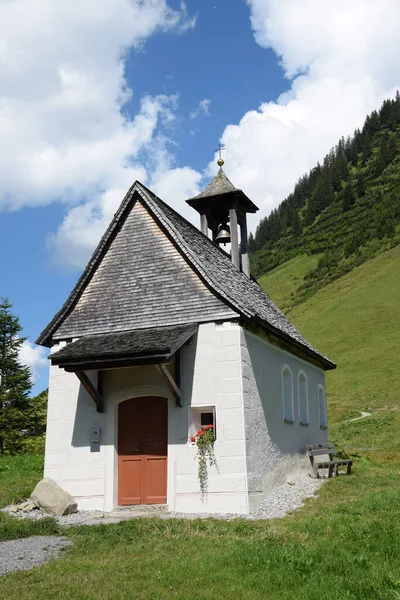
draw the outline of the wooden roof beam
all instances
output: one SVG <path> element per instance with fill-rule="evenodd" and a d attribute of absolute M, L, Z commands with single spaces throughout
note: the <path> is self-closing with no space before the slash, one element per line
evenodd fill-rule
<path fill-rule="evenodd" d="M 103 398 L 98 391 L 94 386 L 84 371 L 75 371 L 76 375 L 80 381 L 82 385 L 92 398 L 95 403 L 97 408 L 97 412 L 101 413 L 104 412 L 104 405 Z"/>
<path fill-rule="evenodd" d="M 157 368 L 163 376 L 167 384 L 174 396 L 176 401 L 177 406 L 181 407 L 183 406 L 181 398 L 181 392 L 179 387 L 170 373 L 166 365 L 164 364 L 158 364 Z"/>

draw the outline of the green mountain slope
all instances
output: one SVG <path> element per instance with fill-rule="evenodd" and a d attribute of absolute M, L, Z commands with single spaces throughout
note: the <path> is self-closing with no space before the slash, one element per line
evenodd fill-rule
<path fill-rule="evenodd" d="M 337 369 L 327 373 L 327 391 L 330 422 L 330 437 L 338 442 L 348 453 L 368 456 L 380 460 L 400 461 L 400 379 L 399 375 L 400 287 L 400 245 L 363 264 L 318 292 L 312 297 L 288 313 L 289 318 L 315 347 L 337 363 Z M 296 263 L 291 261 L 261 279 L 262 285 L 277 303 L 283 305 L 286 299 L 281 293 L 287 274 Z M 359 416 L 358 410 L 372 413 L 371 417 L 356 421 L 344 423 L 346 419 Z M 284 280 L 281 286 L 279 282 L 280 277 Z"/>
<path fill-rule="evenodd" d="M 313 267 L 297 274 L 300 278 L 298 282 L 291 277 L 295 293 L 288 302 L 292 306 L 301 303 L 328 284 L 373 257 L 377 256 L 400 243 L 400 93 L 395 100 L 386 100 L 378 113 L 374 111 L 366 120 L 362 131 L 356 130 L 353 138 L 341 139 L 336 146 L 325 158 L 322 165 L 318 164 L 296 184 L 294 190 L 269 217 L 262 220 L 257 228 L 255 236 L 250 238 L 251 266 L 253 275 L 258 278 L 292 259 L 298 259 L 306 255 L 313 258 Z"/>
<path fill-rule="evenodd" d="M 260 277 L 259 283 L 263 288 L 268 290 L 269 295 L 273 298 L 274 302 L 284 311 L 290 308 L 294 301 L 296 291 L 301 284 L 303 284 L 305 276 L 317 266 L 319 255 L 311 255 L 301 254 L 286 262 Z"/>

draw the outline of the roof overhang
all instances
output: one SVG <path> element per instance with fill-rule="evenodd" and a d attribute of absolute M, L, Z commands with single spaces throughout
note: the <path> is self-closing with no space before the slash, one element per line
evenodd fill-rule
<path fill-rule="evenodd" d="M 225 208 L 238 202 L 240 208 L 244 209 L 245 212 L 254 213 L 258 211 L 258 207 L 254 204 L 242 190 L 238 189 L 237 190 L 220 193 L 212 196 L 202 196 L 200 195 L 187 200 L 185 202 L 198 212 L 202 213 L 208 205 L 211 209 L 211 207 L 215 210 L 219 204 Z"/>
<path fill-rule="evenodd" d="M 269 324 L 259 319 L 246 319 L 246 328 L 252 333 L 264 339 L 273 345 L 302 359 L 325 371 L 336 369 L 336 364 L 332 361 L 312 348 L 298 342 L 294 339 L 278 329 L 273 327 Z"/>
<path fill-rule="evenodd" d="M 157 364 L 169 362 L 174 354 L 197 332 L 198 324 L 185 324 L 176 326 L 152 328 L 115 333 L 108 333 L 99 335 L 82 337 L 49 356 L 52 363 L 70 372 L 128 367 L 149 364 Z"/>

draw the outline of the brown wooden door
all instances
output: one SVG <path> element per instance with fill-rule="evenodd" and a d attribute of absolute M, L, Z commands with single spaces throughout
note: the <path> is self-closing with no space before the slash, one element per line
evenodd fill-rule
<path fill-rule="evenodd" d="M 118 505 L 151 504 L 166 504 L 167 477 L 168 407 L 166 398 L 154 397 L 146 397 L 127 400 L 119 404 L 118 419 Z"/>

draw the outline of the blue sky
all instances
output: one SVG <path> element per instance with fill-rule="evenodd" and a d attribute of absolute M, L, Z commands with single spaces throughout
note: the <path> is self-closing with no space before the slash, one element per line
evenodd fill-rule
<path fill-rule="evenodd" d="M 89 0 L 84 4 L 74 0 L 62 7 L 48 0 L 15 0 L 0 7 L 0 45 L 2 65 L 0 75 L 0 215 L 1 296 L 9 297 L 29 339 L 20 358 L 34 369 L 36 394 L 47 386 L 47 352 L 31 344 L 64 301 L 127 189 L 137 177 L 187 217 L 192 218 L 183 201 L 206 184 L 215 166 L 214 151 L 220 141 L 226 145 L 226 172 L 237 186 L 242 187 L 261 209 L 251 228 L 286 196 L 299 176 L 316 162 L 338 139 L 361 124 L 367 113 L 398 88 L 400 9 L 396 0 L 387 0 L 384 11 L 377 0 L 354 0 L 351 7 L 343 0 L 322 2 L 315 0 L 189 0 L 186 4 L 173 0 Z M 20 26 L 20 10 L 26 11 L 26 26 Z"/>

